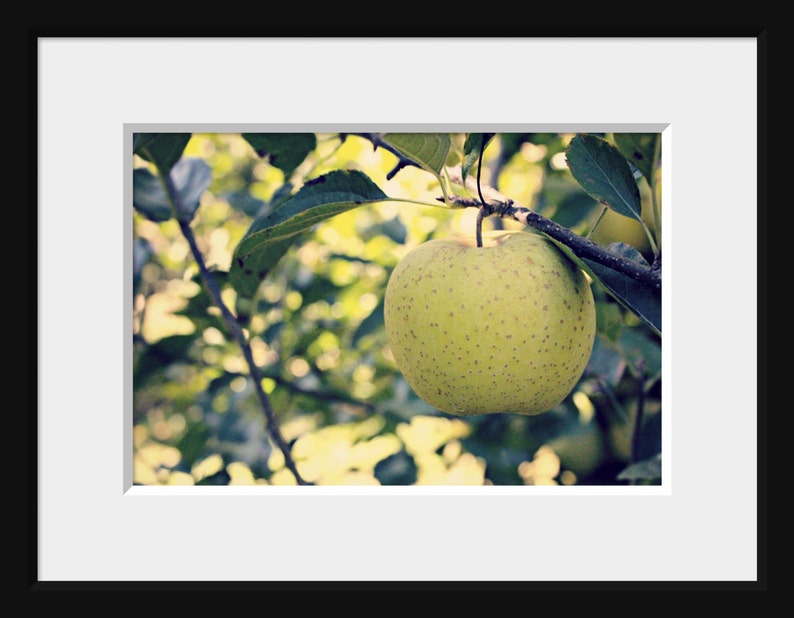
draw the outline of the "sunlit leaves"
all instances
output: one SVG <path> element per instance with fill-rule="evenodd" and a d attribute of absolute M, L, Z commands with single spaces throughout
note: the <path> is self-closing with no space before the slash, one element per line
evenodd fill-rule
<path fill-rule="evenodd" d="M 406 157 L 437 176 L 441 173 L 449 154 L 452 142 L 449 134 L 439 133 L 387 133 L 381 139 L 400 152 Z"/>

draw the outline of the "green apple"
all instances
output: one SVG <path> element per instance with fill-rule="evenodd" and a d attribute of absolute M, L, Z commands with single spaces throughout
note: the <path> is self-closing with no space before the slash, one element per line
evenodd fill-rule
<path fill-rule="evenodd" d="M 385 330 L 395 363 L 415 393 L 431 406 L 456 416 L 493 413 L 538 414 L 556 407 L 571 392 L 583 374 L 592 350 L 596 330 L 594 301 L 588 278 L 556 245 L 541 235 L 524 231 L 483 232 L 483 247 L 478 247 L 472 238 L 433 239 L 416 247 L 400 260 L 388 280 L 384 309 Z"/>

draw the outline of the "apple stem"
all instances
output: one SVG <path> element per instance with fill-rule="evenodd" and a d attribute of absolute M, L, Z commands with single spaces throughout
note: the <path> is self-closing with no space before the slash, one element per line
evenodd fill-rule
<path fill-rule="evenodd" d="M 478 248 L 482 248 L 482 222 L 484 217 L 485 211 L 484 207 L 479 207 L 476 222 L 476 244 Z"/>
<path fill-rule="evenodd" d="M 481 178 L 481 173 L 484 148 L 488 138 L 488 134 L 482 134 L 476 180 L 478 193 L 481 205 L 479 209 L 476 221 L 476 244 L 478 248 L 482 248 L 482 222 L 485 215 L 485 208 L 486 203 L 482 193 L 480 178 Z"/>

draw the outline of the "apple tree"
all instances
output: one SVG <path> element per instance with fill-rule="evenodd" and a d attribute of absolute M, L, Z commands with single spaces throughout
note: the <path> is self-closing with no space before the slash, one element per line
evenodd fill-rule
<path fill-rule="evenodd" d="M 306 133 L 137 133 L 133 135 L 132 375 L 134 483 L 142 485 L 186 484 L 335 485 L 652 485 L 661 483 L 662 421 L 661 320 L 661 134 L 649 133 Z M 518 414 L 499 405 L 510 400 L 504 382 L 490 393 L 496 412 L 462 416 L 439 410 L 417 395 L 396 363 L 383 323 L 387 284 L 396 266 L 415 248 L 431 240 L 464 235 L 480 246 L 484 234 L 524 230 L 543 237 L 588 283 L 594 303 L 595 330 L 585 367 L 563 400 L 536 414 Z M 504 301 L 494 307 L 502 316 L 521 316 L 528 308 Z M 473 324 L 452 319 L 446 325 L 465 335 Z"/>

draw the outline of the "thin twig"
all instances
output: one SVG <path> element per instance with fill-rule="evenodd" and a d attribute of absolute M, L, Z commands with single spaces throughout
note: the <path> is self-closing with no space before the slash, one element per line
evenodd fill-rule
<path fill-rule="evenodd" d="M 189 223 L 179 213 L 184 212 L 180 204 L 181 199 L 169 172 L 164 178 L 168 193 L 174 205 L 180 228 L 189 245 L 194 258 L 198 265 L 202 279 L 214 303 L 220 310 L 226 326 L 241 349 L 248 365 L 254 388 L 267 420 L 267 429 L 272 439 L 283 454 L 286 466 L 294 476 L 298 485 L 311 485 L 299 473 L 290 452 L 289 447 L 279 428 L 279 424 L 269 398 L 262 388 L 262 375 L 253 358 L 253 354 L 246 338 L 236 318 L 222 300 L 220 288 L 205 263 Z"/>

